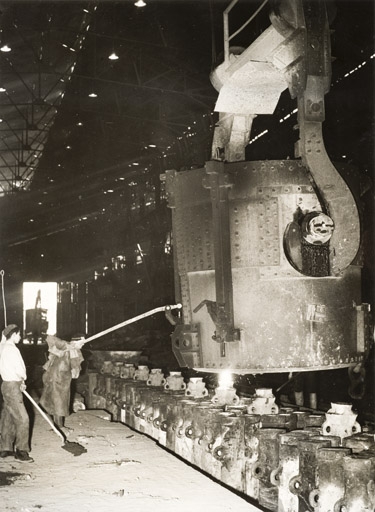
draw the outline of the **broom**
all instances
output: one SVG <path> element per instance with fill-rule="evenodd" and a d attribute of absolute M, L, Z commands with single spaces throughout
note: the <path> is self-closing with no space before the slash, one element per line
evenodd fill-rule
<path fill-rule="evenodd" d="M 60 437 L 63 443 L 62 448 L 71 453 L 75 456 L 78 456 L 82 454 L 87 452 L 86 448 L 78 443 L 74 442 L 69 442 L 66 438 L 64 434 L 59 430 L 48 416 L 35 401 L 29 394 L 25 389 L 23 392 L 24 394 L 34 406 L 42 416 L 49 424 L 52 428 L 55 433 Z"/>

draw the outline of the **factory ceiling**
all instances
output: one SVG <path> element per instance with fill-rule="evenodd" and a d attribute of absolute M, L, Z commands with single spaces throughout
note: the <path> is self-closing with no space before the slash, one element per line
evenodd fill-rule
<path fill-rule="evenodd" d="M 86 280 L 110 258 L 125 251 L 128 245 L 164 232 L 168 217 L 165 207 L 159 217 L 149 213 L 148 229 L 137 229 L 132 212 L 139 187 L 148 188 L 153 202 L 160 184 L 160 175 L 165 169 L 200 166 L 209 158 L 217 93 L 209 81 L 209 73 L 222 59 L 223 37 L 222 14 L 228 3 L 221 0 L 147 0 L 144 7 L 138 8 L 133 0 L 111 1 L 0 1 L 1 22 L 0 83 L 0 169 L 1 265 L 16 280 Z M 333 81 L 336 94 L 327 110 L 328 150 L 335 157 L 344 157 L 343 148 L 364 173 L 369 173 L 373 156 L 373 62 L 373 1 L 337 1 L 337 13 L 333 26 Z M 293 141 L 286 130 L 291 124 L 279 122 L 294 105 L 285 93 L 274 115 L 255 123 L 254 130 L 261 134 L 268 122 L 276 129 L 250 146 L 252 159 L 293 157 Z M 249 29 L 248 36 L 254 39 L 270 24 L 265 8 Z M 262 3 L 257 0 L 239 1 L 238 20 L 245 11 L 246 17 Z M 246 47 L 251 39 L 237 43 Z"/>

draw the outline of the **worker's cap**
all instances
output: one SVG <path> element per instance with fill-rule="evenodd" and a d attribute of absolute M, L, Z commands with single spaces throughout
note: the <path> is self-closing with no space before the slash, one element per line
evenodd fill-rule
<path fill-rule="evenodd" d="M 12 332 L 17 332 L 19 331 L 19 327 L 15 324 L 9 324 L 9 325 L 5 327 L 2 334 L 6 337 L 10 337 L 9 336 L 14 333 Z"/>

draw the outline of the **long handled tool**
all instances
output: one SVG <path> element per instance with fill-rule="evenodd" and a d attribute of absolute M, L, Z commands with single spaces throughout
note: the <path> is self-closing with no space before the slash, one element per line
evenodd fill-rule
<path fill-rule="evenodd" d="M 87 452 L 86 448 L 79 444 L 79 443 L 67 441 L 65 435 L 59 430 L 57 428 L 52 421 L 48 416 L 35 401 L 29 394 L 25 389 L 23 392 L 24 394 L 34 406 L 42 416 L 49 424 L 52 428 L 55 433 L 60 437 L 63 443 L 62 448 L 71 453 L 75 456 L 78 456 L 82 454 Z"/>
<path fill-rule="evenodd" d="M 166 312 L 167 319 L 170 314 L 171 310 L 183 308 L 181 304 L 171 305 L 161 306 L 122 322 L 93 335 L 85 340 L 84 339 L 84 344 L 94 340 L 107 334 L 113 331 L 138 321 L 149 316 L 151 316 L 159 312 Z"/>

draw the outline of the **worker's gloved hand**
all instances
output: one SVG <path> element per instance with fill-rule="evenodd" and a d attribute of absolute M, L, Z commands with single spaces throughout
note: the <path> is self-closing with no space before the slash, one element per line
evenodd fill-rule
<path fill-rule="evenodd" d="M 70 347 L 74 349 L 79 350 L 81 349 L 85 342 L 85 340 L 74 340 L 70 342 Z"/>
<path fill-rule="evenodd" d="M 26 385 L 23 381 L 20 386 L 21 393 L 22 392 L 26 390 Z"/>

